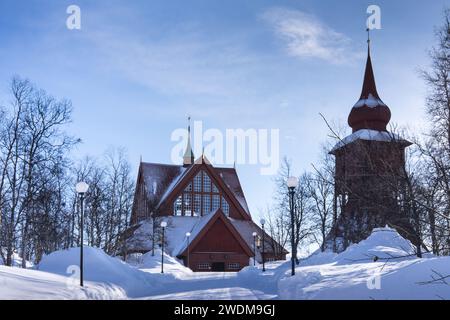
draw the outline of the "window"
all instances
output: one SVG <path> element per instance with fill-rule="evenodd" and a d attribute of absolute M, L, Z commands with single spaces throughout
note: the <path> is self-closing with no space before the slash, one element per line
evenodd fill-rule
<path fill-rule="evenodd" d="M 230 210 L 229 205 L 225 198 L 222 195 L 222 211 L 223 211 L 225 215 L 229 216 L 229 212 Z"/>
<path fill-rule="evenodd" d="M 214 211 L 219 208 L 220 208 L 220 195 L 213 195 L 212 198 L 212 211 Z"/>
<path fill-rule="evenodd" d="M 174 216 L 202 216 L 210 213 L 221 207 L 222 210 L 228 217 L 230 209 L 228 203 L 225 199 L 222 192 L 211 179 L 207 172 L 202 170 L 198 172 L 191 182 L 188 183 L 182 192 L 173 203 Z"/>
<path fill-rule="evenodd" d="M 231 270 L 239 270 L 240 268 L 240 264 L 238 263 L 229 263 L 228 265 L 228 269 Z"/>
<path fill-rule="evenodd" d="M 203 192 L 211 192 L 211 181 L 209 176 L 204 172 L 203 173 Z"/>
<path fill-rule="evenodd" d="M 203 197 L 203 215 L 210 213 L 211 209 L 210 205 L 211 197 L 210 195 L 204 194 Z"/>
<path fill-rule="evenodd" d="M 192 194 L 190 193 L 184 193 L 183 195 L 184 201 L 183 203 L 184 215 L 192 215 L 192 203 L 191 198 L 192 200 Z"/>
<path fill-rule="evenodd" d="M 182 214 L 182 199 L 180 195 L 175 201 L 174 206 L 174 215 L 177 216 L 181 216 Z"/>
<path fill-rule="evenodd" d="M 211 269 L 211 265 L 208 263 L 200 263 L 197 265 L 197 269 L 200 270 L 209 270 Z"/>
<path fill-rule="evenodd" d="M 194 181 L 194 190 L 195 192 L 199 192 L 202 191 L 202 186 L 201 188 L 202 180 L 202 172 L 200 172 L 195 176 Z"/>
<path fill-rule="evenodd" d="M 196 216 L 200 216 L 201 214 L 201 195 L 199 194 L 195 194 L 194 197 L 194 204 L 193 215 Z"/>

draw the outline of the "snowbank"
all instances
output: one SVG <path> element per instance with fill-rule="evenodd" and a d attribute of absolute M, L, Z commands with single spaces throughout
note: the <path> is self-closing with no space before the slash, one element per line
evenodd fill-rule
<path fill-rule="evenodd" d="M 78 287 L 78 281 L 65 276 L 39 271 L 12 267 L 0 266 L 0 299 L 43 300 L 78 299 L 122 299 L 127 298 L 126 293 L 120 288 L 116 286 L 100 283 L 87 283 L 84 288 Z"/>
<path fill-rule="evenodd" d="M 150 251 L 145 254 L 135 254 L 128 257 L 127 262 L 145 272 L 150 273 L 160 273 L 161 269 L 161 250 L 156 248 L 154 256 Z M 192 270 L 184 266 L 181 261 L 165 253 L 164 254 L 164 267 L 165 275 L 169 275 L 173 278 L 178 278 L 186 276 L 193 274 Z"/>
<path fill-rule="evenodd" d="M 371 235 L 366 239 L 356 244 L 351 245 L 343 252 L 335 257 L 335 261 L 340 264 L 345 264 L 357 262 L 369 262 L 375 259 L 387 260 L 404 258 L 415 259 L 415 252 L 414 247 L 410 241 L 405 239 L 394 229 L 387 227 L 384 228 L 377 228 L 373 230 Z"/>
<path fill-rule="evenodd" d="M 105 252 L 98 248 L 84 247 L 84 279 L 88 281 L 113 285 L 124 290 L 127 296 L 134 297 L 146 294 L 153 290 L 157 290 L 162 284 L 157 281 L 154 276 L 136 269 L 117 258 L 108 256 Z M 68 250 L 58 251 L 44 257 L 38 267 L 38 269 L 44 271 L 66 276 L 70 276 L 79 265 L 79 248 L 72 248 Z M 72 277 L 78 277 L 75 273 Z"/>
<path fill-rule="evenodd" d="M 388 228 L 379 228 L 374 230 L 367 239 L 351 246 L 340 254 L 334 255 L 328 252 L 322 253 L 317 253 L 300 264 L 294 277 L 286 276 L 281 279 L 278 284 L 279 299 L 437 299 L 450 299 L 450 286 L 442 281 L 431 284 L 427 283 L 434 275 L 435 279 L 439 274 L 450 275 L 450 257 L 432 257 L 420 259 L 415 258 L 412 244 L 400 236 L 395 230 Z M 377 262 L 374 261 L 374 257 L 378 257 Z"/>

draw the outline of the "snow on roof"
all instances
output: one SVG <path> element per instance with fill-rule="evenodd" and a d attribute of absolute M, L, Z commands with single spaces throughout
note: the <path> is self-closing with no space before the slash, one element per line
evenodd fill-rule
<path fill-rule="evenodd" d="M 253 221 L 245 220 L 238 220 L 230 218 L 229 219 L 230 221 L 239 233 L 246 243 L 252 250 L 253 252 L 254 248 L 254 243 L 253 232 L 257 232 L 258 236 L 262 236 L 262 230 L 257 227 Z M 256 250 L 256 260 L 261 262 L 262 258 L 259 250 Z M 268 249 L 264 250 L 269 252 L 270 248 L 268 245 Z"/>
<path fill-rule="evenodd" d="M 234 168 L 214 168 L 219 174 L 219 175 L 227 186 L 232 192 L 244 210 L 250 215 L 250 212 L 243 192 L 237 173 Z"/>
<path fill-rule="evenodd" d="M 168 226 L 165 233 L 167 244 L 167 252 L 175 257 L 181 254 L 187 248 L 187 242 L 186 233 L 191 232 L 190 243 L 194 240 L 215 214 L 216 211 L 207 215 L 198 217 L 182 216 L 171 216 L 163 217 L 161 221 L 163 220 L 167 222 Z M 128 250 L 137 251 L 150 251 L 152 248 L 152 241 L 151 237 L 152 231 L 152 219 L 142 221 L 139 227 L 134 231 L 133 236 L 127 240 L 127 246 Z M 228 219 L 248 246 L 253 251 L 254 242 L 253 235 L 254 231 L 262 238 L 262 231 L 252 220 L 239 220 L 226 217 Z M 266 239 L 266 251 L 271 253 L 272 249 L 270 242 L 270 238 L 267 234 Z M 257 260 L 261 260 L 260 252 L 257 249 Z"/>
<path fill-rule="evenodd" d="M 366 106 L 370 108 L 373 108 L 377 106 L 386 106 L 386 105 L 381 99 L 374 97 L 370 92 L 367 99 L 359 99 L 354 106 L 354 108 L 357 108 L 361 107 Z"/>
<path fill-rule="evenodd" d="M 169 185 L 162 196 L 159 201 L 158 206 L 167 198 L 178 183 L 182 178 L 188 171 L 185 167 L 180 167 L 180 171 L 178 175 L 178 176 L 175 177 Z"/>
<path fill-rule="evenodd" d="M 174 180 L 176 180 L 186 169 L 185 167 L 177 165 L 172 165 L 149 163 L 142 162 L 141 165 L 145 188 L 146 188 L 148 198 L 153 201 L 158 202 L 161 197 Z"/>
<path fill-rule="evenodd" d="M 341 148 L 346 145 L 351 143 L 357 140 L 380 141 L 390 142 L 394 141 L 411 144 L 408 141 L 402 138 L 397 134 L 385 131 L 380 131 L 368 129 L 361 129 L 357 131 L 346 137 L 340 141 L 332 148 L 331 152 L 335 151 Z"/>
<path fill-rule="evenodd" d="M 204 216 L 198 217 L 193 219 L 195 221 L 191 228 L 187 228 L 185 232 L 183 232 L 183 239 L 179 239 L 179 241 L 172 240 L 174 244 L 174 249 L 172 252 L 172 256 L 177 256 L 181 254 L 187 247 L 188 241 L 187 242 L 186 232 L 190 232 L 191 234 L 189 241 L 192 242 L 198 235 L 201 231 L 203 229 L 216 213 L 218 209 L 217 210 L 208 214 Z"/>

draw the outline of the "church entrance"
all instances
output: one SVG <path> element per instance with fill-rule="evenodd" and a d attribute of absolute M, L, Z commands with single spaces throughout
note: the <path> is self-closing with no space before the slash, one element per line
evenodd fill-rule
<path fill-rule="evenodd" d="M 223 262 L 213 262 L 211 266 L 211 271 L 222 272 L 226 271 L 225 270 L 225 263 Z"/>

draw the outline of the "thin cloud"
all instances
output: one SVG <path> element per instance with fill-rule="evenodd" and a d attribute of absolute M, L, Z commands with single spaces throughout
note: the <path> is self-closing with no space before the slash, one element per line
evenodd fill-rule
<path fill-rule="evenodd" d="M 352 40 L 345 35 L 334 30 L 322 22 L 314 16 L 300 11 L 283 8 L 271 8 L 262 15 L 263 19 L 272 25 L 277 35 L 285 41 L 287 51 L 289 55 L 301 58 L 318 58 L 334 64 L 338 64 L 347 63 L 356 58 L 360 57 L 361 53 L 355 53 L 352 47 Z"/>

